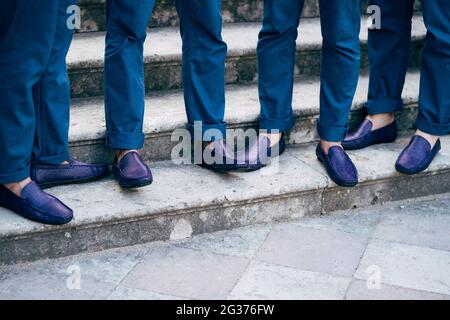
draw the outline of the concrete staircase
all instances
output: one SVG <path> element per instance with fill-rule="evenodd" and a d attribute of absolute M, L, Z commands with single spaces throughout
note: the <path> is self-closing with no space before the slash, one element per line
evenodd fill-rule
<path fill-rule="evenodd" d="M 155 184 L 137 191 L 122 191 L 111 178 L 97 183 L 55 188 L 50 191 L 74 209 L 76 217 L 73 223 L 63 227 L 44 226 L 27 221 L 0 208 L 0 264 L 9 264 L 45 258 L 53 258 L 88 251 L 94 251 L 152 241 L 183 238 L 196 234 L 275 220 L 280 221 L 395 200 L 446 192 L 450 190 L 450 150 L 445 148 L 450 139 L 444 138 L 444 150 L 427 172 L 413 177 L 397 174 L 394 168 L 395 159 L 408 139 L 402 138 L 396 144 L 379 146 L 351 153 L 360 173 L 361 184 L 353 189 L 340 188 L 330 181 L 314 156 L 314 145 L 317 140 L 315 124 L 319 111 L 319 76 L 321 40 L 317 1 L 306 1 L 305 16 L 300 26 L 296 75 L 300 81 L 295 85 L 294 110 L 297 120 L 296 126 L 289 136 L 290 149 L 278 162 L 259 172 L 249 173 L 218 174 L 191 165 L 177 166 L 169 160 L 174 143 L 170 137 L 176 128 L 183 128 L 186 121 L 182 96 L 180 42 L 175 12 L 170 1 L 159 1 L 145 50 L 146 86 L 151 94 L 146 101 L 145 129 L 146 138 L 144 158 L 151 163 L 155 176 Z M 83 16 L 83 31 L 76 35 L 68 59 L 72 84 L 73 105 L 70 136 L 71 152 L 78 159 L 88 161 L 111 161 L 111 153 L 104 147 L 103 76 L 104 18 L 104 0 L 82 0 Z M 256 43 L 262 9 L 262 0 L 224 0 L 224 37 L 229 45 L 229 56 L 227 62 L 227 104 L 226 119 L 231 128 L 247 128 L 256 126 L 259 109 L 257 90 Z M 421 17 L 415 16 L 413 26 L 413 42 L 411 48 L 411 66 L 404 92 L 405 107 L 399 115 L 400 133 L 404 136 L 413 129 L 417 111 L 420 56 L 425 30 Z M 351 122 L 359 121 L 363 115 L 362 107 L 367 95 L 367 57 L 364 53 L 360 82 L 352 112 Z M 368 31 L 363 28 L 360 41 L 365 52 Z"/>

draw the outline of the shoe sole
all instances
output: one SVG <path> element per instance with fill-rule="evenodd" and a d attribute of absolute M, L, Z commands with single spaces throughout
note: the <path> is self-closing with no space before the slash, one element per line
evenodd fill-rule
<path fill-rule="evenodd" d="M 428 169 L 429 165 L 425 168 L 421 170 L 417 171 L 411 171 L 403 168 L 396 165 L 395 166 L 396 170 L 400 173 L 408 175 L 415 175 L 420 173 Z"/>
<path fill-rule="evenodd" d="M 332 179 L 328 172 L 327 173 L 328 175 L 333 182 L 335 182 L 338 186 L 343 187 L 349 188 L 357 186 L 359 183 L 360 182 L 352 183 L 339 183 Z M 324 163 L 323 165 L 323 160 L 319 157 L 317 156 L 318 161 L 325 167 Z"/>
<path fill-rule="evenodd" d="M 55 187 L 60 186 L 75 184 L 79 184 L 92 182 L 97 181 L 104 178 L 108 176 L 109 172 L 105 174 L 97 177 L 92 178 L 76 179 L 53 183 L 46 183 L 38 184 L 42 189 L 46 189 Z"/>
<path fill-rule="evenodd" d="M 152 181 L 143 183 L 135 184 L 120 184 L 119 182 L 119 186 L 124 189 L 136 189 L 148 186 L 152 184 L 154 182 Z"/>
<path fill-rule="evenodd" d="M 0 207 L 2 207 L 13 212 L 17 215 L 25 219 L 36 222 L 42 224 L 54 226 L 59 226 L 64 225 L 69 223 L 73 220 L 73 216 L 66 219 L 62 219 L 57 222 L 53 222 L 46 220 L 44 215 L 38 216 L 32 216 L 25 214 L 18 213 L 14 208 L 6 203 L 0 202 Z"/>
<path fill-rule="evenodd" d="M 342 143 L 342 148 L 343 146 L 344 150 L 348 151 L 361 150 L 369 147 L 372 146 L 384 144 L 392 143 L 396 141 L 398 139 L 396 138 L 397 139 L 386 141 L 372 143 L 366 146 L 360 147 L 346 147 L 344 143 Z"/>

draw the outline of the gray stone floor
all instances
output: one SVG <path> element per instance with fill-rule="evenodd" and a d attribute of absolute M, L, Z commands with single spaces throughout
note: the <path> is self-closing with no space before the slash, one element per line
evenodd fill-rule
<path fill-rule="evenodd" d="M 450 299 L 450 194 L 394 203 L 363 209 L 335 213 L 329 216 L 306 218 L 295 222 L 266 225 L 258 225 L 166 243 L 157 243 L 22 265 L 0 267 L 0 299 L 228 299 Z"/>

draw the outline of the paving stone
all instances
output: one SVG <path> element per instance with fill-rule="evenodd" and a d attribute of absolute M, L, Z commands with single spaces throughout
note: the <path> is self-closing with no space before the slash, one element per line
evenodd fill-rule
<path fill-rule="evenodd" d="M 137 265 L 123 281 L 122 285 L 132 288 L 195 299 L 222 299 L 226 298 L 249 263 L 248 259 L 213 254 L 200 251 L 170 246 L 164 246 L 150 251 L 143 261 Z"/>
<path fill-rule="evenodd" d="M 264 242 L 272 227 L 269 225 L 260 225 L 245 227 L 232 230 L 222 231 L 214 233 L 199 235 L 192 238 L 184 240 L 174 245 L 186 248 L 226 255 L 243 257 L 251 259 L 259 248 Z"/>
<path fill-rule="evenodd" d="M 382 283 L 418 290 L 427 291 L 446 295 L 450 295 L 450 252 L 427 248 L 397 243 L 391 243 L 378 240 L 374 240 L 369 245 L 355 275 L 356 278 L 366 280 L 368 276 L 367 269 L 376 267 L 380 272 Z"/>
<path fill-rule="evenodd" d="M 395 241 L 415 245 L 450 251 L 450 199 L 422 201 L 420 204 L 414 204 L 403 206 L 396 206 L 384 211 L 381 220 L 374 233 L 374 237 L 382 240 L 391 241 Z"/>
<path fill-rule="evenodd" d="M 363 236 L 341 232 L 319 230 L 288 224 L 284 224 L 274 228 L 269 235 L 266 241 L 255 256 L 257 260 L 296 268 L 311 271 L 321 272 L 339 276 L 351 277 L 354 273 L 362 256 L 368 240 Z"/>
<path fill-rule="evenodd" d="M 77 271 L 69 269 L 56 272 L 51 268 L 44 268 L 31 267 L 29 268 L 22 268 L 11 270 L 1 270 L 0 277 L 0 300 L 36 300 L 49 299 L 74 300 L 104 299 L 111 293 L 115 286 L 115 284 L 98 281 L 87 276 L 81 275 L 80 282 L 73 281 Z"/>
<path fill-rule="evenodd" d="M 96 254 L 85 254 L 73 256 L 62 259 L 51 260 L 54 271 L 61 270 L 65 270 L 71 266 L 75 266 L 79 267 L 82 275 L 99 281 L 117 284 L 125 277 L 144 256 L 148 251 L 150 246 L 135 246 L 133 247 L 123 248 L 103 251 Z"/>
<path fill-rule="evenodd" d="M 119 286 L 109 295 L 108 300 L 186 300 L 183 298 L 152 292 L 127 287 L 123 286 Z"/>
<path fill-rule="evenodd" d="M 230 295 L 228 299 L 237 299 L 264 300 L 268 299 L 281 300 L 322 299 L 342 299 L 350 282 L 349 278 L 338 277 L 316 272 L 307 271 L 271 264 L 255 261 L 253 261 Z"/>
<path fill-rule="evenodd" d="M 425 291 L 421 291 L 392 286 L 384 284 L 381 284 L 379 289 L 368 289 L 366 281 L 354 280 L 351 284 L 346 295 L 346 299 L 351 300 L 450 300 L 450 296 L 433 293 Z"/>
<path fill-rule="evenodd" d="M 34 263 L 20 265 L 16 268 L 4 267 L 0 269 L 0 294 L 10 298 L 38 299 L 46 296 L 65 299 L 98 299 L 104 299 L 121 281 L 149 250 L 150 246 L 136 246 L 131 248 L 109 250 L 94 254 L 84 254 L 61 259 L 39 261 Z M 79 278 L 81 282 L 81 288 L 71 290 L 67 285 L 67 281 Z M 34 292 L 41 290 L 43 292 Z"/>
<path fill-rule="evenodd" d="M 320 218 L 316 217 L 308 217 L 292 223 L 299 226 L 317 229 L 327 231 L 337 231 L 361 235 L 366 237 L 370 236 L 375 229 L 375 227 L 379 221 L 381 214 L 380 210 L 375 210 L 349 210 L 337 212 L 326 215 L 321 215 Z"/>

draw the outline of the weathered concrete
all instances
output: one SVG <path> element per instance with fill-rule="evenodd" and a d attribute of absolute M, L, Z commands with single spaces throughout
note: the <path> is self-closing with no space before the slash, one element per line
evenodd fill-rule
<path fill-rule="evenodd" d="M 158 161 L 171 159 L 171 152 L 177 142 L 171 142 L 171 136 L 174 130 L 185 127 L 186 118 L 182 92 L 175 92 L 149 97 L 146 101 L 146 111 L 144 121 L 144 132 L 146 136 L 144 151 L 144 158 L 149 161 Z M 96 99 L 75 102 L 72 109 L 70 136 L 72 154 L 80 160 L 99 162 L 112 160 L 111 153 L 104 147 L 105 121 L 103 101 Z M 316 80 L 304 80 L 296 83 L 294 90 L 293 111 L 296 118 L 296 125 L 289 135 L 289 144 L 303 144 L 317 141 L 316 123 L 319 113 L 319 97 L 320 83 Z M 259 103 L 257 86 L 232 86 L 227 93 L 227 105 L 225 118 L 231 129 L 256 127 L 259 114 Z M 420 76 L 418 72 L 413 71 L 408 74 L 403 96 L 405 107 L 398 115 L 400 132 L 406 132 L 414 128 L 419 94 L 419 82 Z M 363 106 L 367 98 L 368 77 L 364 75 L 360 79 L 359 86 L 354 101 L 351 119 L 352 125 L 363 116 Z"/>
<path fill-rule="evenodd" d="M 288 224 L 275 227 L 259 250 L 255 258 L 256 260 L 309 271 L 316 271 L 342 277 L 351 277 L 357 268 L 366 247 L 368 241 L 368 237 L 344 232 L 317 230 Z"/>
<path fill-rule="evenodd" d="M 165 246 L 152 249 L 138 266 L 132 270 L 122 284 L 126 286 L 132 286 L 138 289 L 194 299 L 226 299 L 229 293 L 238 280 L 240 276 L 245 270 L 249 262 L 245 258 L 220 255 L 189 249 Z M 181 259 L 185 259 L 186 263 L 182 264 L 178 263 Z M 167 270 L 164 275 L 159 272 L 161 270 Z M 213 286 L 209 285 L 212 283 L 216 284 Z"/>
<path fill-rule="evenodd" d="M 236 286 L 231 293 L 229 299 L 238 300 L 247 299 L 262 300 L 273 299 L 302 300 L 306 299 L 311 300 L 332 300 L 343 299 L 346 290 L 351 279 L 322 273 L 309 271 L 256 261 L 253 261 Z"/>
<path fill-rule="evenodd" d="M 421 236 L 426 236 L 426 241 L 412 245 L 405 242 L 405 230 L 409 230 L 412 224 L 427 221 L 427 225 L 449 227 L 449 222 L 445 220 L 450 204 L 450 193 L 446 193 L 354 210 L 349 209 L 331 214 L 305 218 L 294 222 L 260 224 L 196 236 L 180 240 L 153 243 L 61 258 L 0 267 L 0 299 L 122 299 L 133 300 L 150 299 L 155 300 L 188 299 L 353 299 L 430 299 L 449 300 L 448 290 L 450 250 L 434 248 L 436 243 L 448 241 L 448 235 L 419 227 L 415 231 Z M 386 224 L 391 218 L 395 219 L 385 239 L 380 240 L 378 229 L 386 230 Z M 188 225 L 184 222 L 179 224 L 177 234 L 181 235 Z M 395 238 L 395 227 L 399 232 Z M 361 255 L 361 244 L 365 254 Z"/>
<path fill-rule="evenodd" d="M 380 289 L 368 289 L 366 281 L 354 280 L 350 286 L 347 292 L 346 297 L 347 300 L 449 300 L 450 296 L 448 296 L 432 292 L 426 291 L 422 291 L 404 288 L 385 284 L 381 284 Z"/>
<path fill-rule="evenodd" d="M 150 30 L 144 49 L 145 65 L 145 85 L 148 92 L 182 88 L 181 61 L 181 39 L 177 28 L 169 27 Z M 90 97 L 103 95 L 103 73 L 104 33 L 78 34 L 74 40 L 68 56 L 69 70 L 71 81 L 71 92 L 73 97 Z M 262 26 L 258 23 L 235 23 L 224 26 L 223 39 L 228 43 L 229 51 L 226 67 L 226 84 L 237 84 L 254 83 L 257 79 L 257 69 L 256 48 L 259 30 Z M 299 37 L 297 43 L 297 53 L 296 76 L 318 76 L 320 68 L 322 40 L 320 36 L 320 19 L 304 19 L 299 25 Z M 410 62 L 411 66 L 419 66 L 421 48 L 426 31 L 424 26 L 422 17 L 416 16 L 413 22 L 413 37 Z M 363 54 L 362 61 L 362 68 L 367 69 L 367 54 L 366 50 L 367 36 L 367 28 L 362 28 L 361 41 Z M 366 23 L 364 18 L 361 23 Z"/>
<path fill-rule="evenodd" d="M 379 146 L 350 154 L 360 172 L 361 185 L 353 189 L 342 189 L 331 182 L 314 156 L 314 146 L 302 146 L 290 148 L 280 159 L 278 171 L 275 164 L 259 172 L 247 173 L 218 174 L 193 166 L 177 166 L 167 162 L 154 164 L 155 184 L 137 191 L 122 191 L 113 180 L 76 186 L 59 187 L 49 191 L 74 209 L 76 217 L 72 223 L 63 227 L 49 227 L 30 222 L 4 209 L 0 210 L 0 263 L 11 263 L 70 255 L 87 251 L 94 251 L 160 240 L 178 239 L 204 233 L 273 221 L 290 221 L 339 209 L 347 209 L 390 201 L 448 192 L 450 188 L 450 151 L 445 148 L 427 172 L 413 177 L 398 174 L 394 169 L 395 155 L 399 154 L 408 139 L 401 139 L 396 144 Z M 450 143 L 450 136 L 442 139 L 444 146 Z M 372 170 L 377 163 L 377 171 Z"/>
<path fill-rule="evenodd" d="M 258 22 L 262 20 L 263 12 L 263 0 L 222 0 L 222 10 L 223 20 L 225 23 L 246 22 Z M 79 4 L 82 10 L 82 26 L 80 32 L 102 31 L 105 30 L 105 0 L 80 0 Z M 159 27 L 174 26 L 178 24 L 178 17 L 175 8 L 174 0 L 158 0 L 149 27 Z M 318 0 L 306 0 L 304 5 L 303 16 L 304 18 L 318 17 L 320 13 L 319 11 Z M 367 12 L 367 5 L 366 0 L 362 0 L 362 14 Z M 416 0 L 416 10 L 420 10 L 420 3 Z"/>
<path fill-rule="evenodd" d="M 381 282 L 417 290 L 439 293 L 445 295 L 450 295 L 450 252 L 416 246 L 402 244 L 394 242 L 386 242 L 378 240 L 374 240 L 369 245 L 365 253 L 357 272 L 354 276 L 358 279 L 366 280 L 369 275 L 366 271 L 370 266 L 375 266 L 381 270 Z"/>

